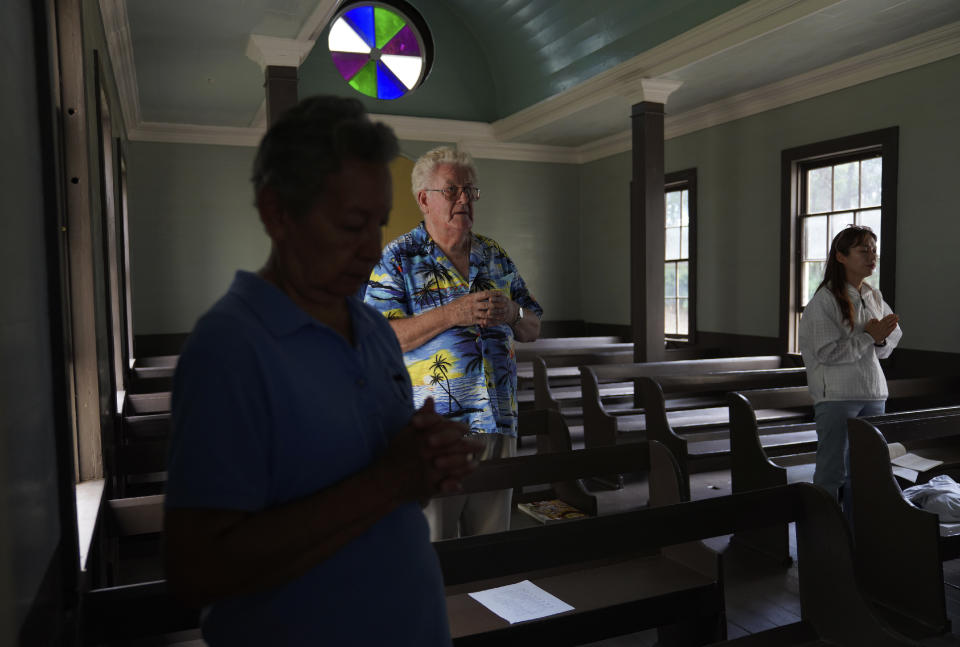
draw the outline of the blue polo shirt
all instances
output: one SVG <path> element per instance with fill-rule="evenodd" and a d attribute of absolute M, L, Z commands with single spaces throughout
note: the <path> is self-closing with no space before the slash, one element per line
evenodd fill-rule
<path fill-rule="evenodd" d="M 354 298 L 347 299 L 353 323 L 354 345 L 295 305 L 283 292 L 253 273 L 239 271 L 227 293 L 198 322 L 182 352 L 174 378 L 173 422 L 166 497 L 166 507 L 259 511 L 318 492 L 369 466 L 413 414 L 411 386 L 396 337 L 383 317 Z M 301 577 L 275 588 L 219 601 L 211 606 L 203 621 L 203 636 L 210 645 L 450 645 L 441 572 L 419 504 L 411 503 L 395 509 L 358 538 Z"/>

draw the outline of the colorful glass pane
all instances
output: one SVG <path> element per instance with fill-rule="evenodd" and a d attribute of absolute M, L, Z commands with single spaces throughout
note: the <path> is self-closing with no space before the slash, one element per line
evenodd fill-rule
<path fill-rule="evenodd" d="M 377 63 L 377 98 L 389 100 L 398 98 L 402 96 L 406 93 L 407 89 L 404 85 L 390 70 L 382 61 Z"/>
<path fill-rule="evenodd" d="M 349 85 L 363 94 L 376 98 L 377 96 L 377 67 L 376 63 L 372 61 L 368 61 L 353 78 L 349 80 Z"/>
<path fill-rule="evenodd" d="M 422 60 L 420 57 L 387 55 L 381 56 L 381 62 L 390 69 L 393 74 L 409 89 L 414 87 L 419 79 L 422 68 Z"/>
<path fill-rule="evenodd" d="M 375 19 L 376 43 L 376 47 L 381 49 L 400 31 L 406 26 L 404 20 L 394 13 L 382 7 L 376 7 L 374 13 Z"/>
<path fill-rule="evenodd" d="M 331 52 L 331 55 L 338 70 L 345 80 L 351 80 L 356 74 L 370 59 L 369 54 L 364 54 L 341 52 Z"/>
<path fill-rule="evenodd" d="M 424 74 L 423 46 L 416 31 L 402 15 L 378 4 L 356 4 L 337 18 L 331 26 L 328 38 L 328 44 L 334 64 L 341 76 L 356 90 L 368 96 L 388 100 L 400 98 L 417 86 Z"/>
<path fill-rule="evenodd" d="M 346 12 L 343 17 L 370 47 L 374 47 L 376 43 L 374 23 L 374 12 L 372 6 L 361 6 Z"/>
<path fill-rule="evenodd" d="M 414 56 L 421 56 L 420 48 L 416 36 L 408 24 L 396 34 L 382 49 L 383 54 Z"/>

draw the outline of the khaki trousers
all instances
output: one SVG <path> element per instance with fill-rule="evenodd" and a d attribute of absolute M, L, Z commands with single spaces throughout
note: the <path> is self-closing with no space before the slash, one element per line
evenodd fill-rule
<path fill-rule="evenodd" d="M 512 509 L 512 489 L 464 495 L 433 498 L 423 510 L 430 528 L 431 541 L 498 532 L 508 530 Z M 511 457 L 517 455 L 517 438 L 497 433 L 474 435 L 485 443 L 484 449 L 481 453 L 480 460 Z"/>

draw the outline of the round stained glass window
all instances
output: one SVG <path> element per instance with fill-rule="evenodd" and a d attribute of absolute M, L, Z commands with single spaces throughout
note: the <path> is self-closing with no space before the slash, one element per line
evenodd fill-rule
<path fill-rule="evenodd" d="M 390 4 L 378 2 L 354 2 L 342 9 L 333 20 L 328 37 L 328 46 L 335 66 L 346 82 L 358 92 L 377 99 L 390 100 L 400 98 L 416 88 L 427 75 L 432 59 L 432 46 L 421 17 L 407 3 Z"/>

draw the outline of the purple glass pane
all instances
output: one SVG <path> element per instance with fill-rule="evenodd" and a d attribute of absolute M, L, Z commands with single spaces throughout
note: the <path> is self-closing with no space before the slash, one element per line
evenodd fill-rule
<path fill-rule="evenodd" d="M 420 49 L 416 37 L 408 24 L 390 40 L 381 51 L 385 54 L 420 56 Z"/>
<path fill-rule="evenodd" d="M 390 100 L 400 98 L 407 92 L 406 88 L 402 83 L 382 62 L 377 62 L 377 79 L 378 83 L 377 90 L 377 97 L 380 99 Z"/>
<path fill-rule="evenodd" d="M 375 46 L 374 10 L 372 6 L 363 6 L 347 11 L 342 17 L 349 23 L 371 49 Z"/>
<path fill-rule="evenodd" d="M 357 72 L 370 58 L 369 54 L 338 52 L 331 52 L 332 58 L 338 70 L 344 79 L 350 81 Z"/>

